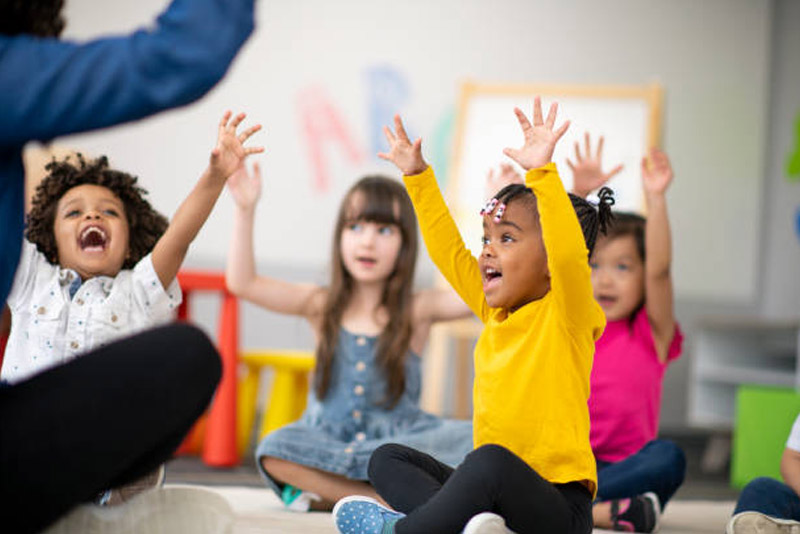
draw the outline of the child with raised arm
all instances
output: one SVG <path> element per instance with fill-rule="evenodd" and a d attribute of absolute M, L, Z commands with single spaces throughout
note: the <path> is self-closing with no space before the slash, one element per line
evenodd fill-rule
<path fill-rule="evenodd" d="M 209 165 L 170 223 L 151 207 L 135 177 L 110 168 L 105 156 L 89 162 L 78 154 L 75 160 L 54 161 L 47 165 L 48 175 L 37 187 L 28 221 L 23 253 L 7 303 L 12 313 L 12 326 L 5 352 L 0 378 L 11 383 L 21 382 L 36 374 L 118 339 L 169 321 L 182 298 L 176 275 L 190 244 L 209 215 L 227 179 L 249 154 L 263 151 L 260 147 L 245 148 L 243 142 L 261 127 L 255 126 L 237 135 L 236 129 L 244 118 L 244 113 L 231 120 L 231 112 L 226 112 L 219 126 L 217 144 L 211 153 Z M 112 504 L 128 497 L 124 491 L 103 494 L 100 504 Z M 160 481 L 149 477 L 150 485 Z"/>
<path fill-rule="evenodd" d="M 680 448 L 671 441 L 657 439 L 663 377 L 669 363 L 680 356 L 683 336 L 674 317 L 671 272 L 671 239 L 665 193 L 674 176 L 666 154 L 653 148 L 648 157 L 641 160 L 641 175 L 648 215 L 647 220 L 636 214 L 614 213 L 614 221 L 606 235 L 600 238 L 590 259 L 594 295 L 606 315 L 607 325 L 602 337 L 598 340 L 591 378 L 591 395 L 589 400 L 592 448 L 598 464 L 598 501 L 592 509 L 596 527 L 641 532 L 652 532 L 657 528 L 660 512 L 682 483 L 685 472 L 685 457 Z M 573 192 L 584 197 L 605 183 L 622 168 L 620 164 L 607 174 L 602 171 L 603 137 L 599 140 L 596 153 L 592 154 L 589 134 L 586 132 L 584 154 L 576 142 L 575 162 L 567 161 L 574 174 Z"/>
<path fill-rule="evenodd" d="M 402 185 L 394 179 L 378 176 L 365 177 L 354 184 L 342 201 L 334 228 L 331 252 L 331 278 L 328 286 L 291 283 L 256 274 L 253 249 L 254 214 L 262 185 L 257 166 L 250 175 L 243 169 L 228 182 L 236 207 L 226 278 L 229 289 L 235 294 L 275 312 L 300 316 L 309 321 L 317 341 L 313 388 L 308 397 L 306 409 L 299 420 L 267 435 L 256 448 L 257 465 L 268 484 L 291 510 L 328 509 L 342 497 L 354 494 L 377 495 L 367 481 L 367 465 L 372 452 L 386 442 L 401 442 L 436 455 L 449 465 L 457 465 L 472 448 L 472 424 L 467 421 L 444 420 L 422 411 L 419 406 L 421 382 L 420 357 L 433 323 L 470 315 L 470 310 L 452 291 L 435 289 L 414 292 L 412 287 L 417 255 L 417 225 L 411 203 Z"/>
<path fill-rule="evenodd" d="M 539 98 L 535 99 L 532 125 L 520 110 L 515 111 L 526 140 L 521 150 L 508 149 L 504 152 L 527 171 L 525 185 L 515 184 L 502 189 L 484 209 L 483 249 L 477 261 L 465 247 L 441 195 L 435 177 L 421 156 L 420 139 L 411 144 L 398 117 L 395 122 L 396 131 L 385 130 L 392 150 L 382 156 L 398 165 L 415 206 L 429 252 L 441 272 L 485 325 L 475 348 L 474 416 L 475 449 L 455 471 L 430 456 L 398 444 L 379 448 L 370 462 L 370 479 L 380 494 L 398 513 L 366 499 L 342 499 L 333 512 L 340 533 L 476 532 L 489 525 L 518 532 L 586 534 L 592 531 L 591 503 L 596 490 L 595 465 L 589 442 L 588 395 L 594 343 L 605 326 L 602 312 L 592 296 L 588 255 L 609 210 L 605 200 L 598 211 L 579 198 L 572 204 L 550 159 L 556 144 L 568 127 L 568 122 L 554 130 L 557 107 L 554 103 L 544 121 Z"/>

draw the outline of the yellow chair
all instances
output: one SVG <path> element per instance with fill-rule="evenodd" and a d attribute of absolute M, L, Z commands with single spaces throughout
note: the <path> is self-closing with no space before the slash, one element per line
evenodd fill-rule
<path fill-rule="evenodd" d="M 241 353 L 239 359 L 246 369 L 245 377 L 239 380 L 238 393 L 237 441 L 240 456 L 245 452 L 253 426 L 255 416 L 260 374 L 263 367 L 267 366 L 272 368 L 273 374 L 272 385 L 263 412 L 262 420 L 258 432 L 258 441 L 271 431 L 281 427 L 298 419 L 304 410 L 309 386 L 308 372 L 314 368 L 315 356 L 312 352 L 293 350 L 255 350 Z"/>

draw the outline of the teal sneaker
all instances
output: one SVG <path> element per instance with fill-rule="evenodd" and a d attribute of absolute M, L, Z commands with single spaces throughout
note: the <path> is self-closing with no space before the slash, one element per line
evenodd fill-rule
<path fill-rule="evenodd" d="M 281 494 L 281 499 L 285 507 L 290 510 L 300 512 L 306 512 L 310 510 L 312 501 L 320 501 L 321 499 L 317 494 L 310 492 L 304 491 L 299 488 L 286 484 L 283 488 Z"/>
<path fill-rule="evenodd" d="M 338 501 L 333 509 L 332 516 L 339 533 L 344 534 L 394 534 L 394 524 L 406 514 L 394 511 L 380 504 L 374 499 L 363 496 L 348 496 Z"/>

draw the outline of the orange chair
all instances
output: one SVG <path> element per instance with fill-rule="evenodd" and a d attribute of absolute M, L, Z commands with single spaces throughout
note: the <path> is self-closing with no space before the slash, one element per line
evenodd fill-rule
<path fill-rule="evenodd" d="M 238 346 L 238 299 L 226 290 L 224 274 L 215 272 L 182 270 L 178 274 L 178 280 L 183 292 L 183 300 L 178 312 L 178 319 L 186 321 L 190 320 L 190 304 L 193 293 L 200 291 L 222 293 L 221 311 L 219 317 L 217 345 L 222 359 L 222 378 L 215 395 L 206 420 L 197 424 L 187 437 L 177 453 L 191 452 L 202 438 L 202 459 L 208 465 L 218 467 L 228 467 L 237 465 L 239 461 L 237 450 L 237 368 Z"/>

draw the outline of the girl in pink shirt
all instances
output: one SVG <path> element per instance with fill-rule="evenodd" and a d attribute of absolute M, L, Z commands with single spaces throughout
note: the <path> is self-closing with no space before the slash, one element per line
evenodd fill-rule
<path fill-rule="evenodd" d="M 597 342 L 591 378 L 590 410 L 591 430 L 590 438 L 598 469 L 598 495 L 592 511 L 595 526 L 621 531 L 652 532 L 657 528 L 661 510 L 682 483 L 686 471 L 683 450 L 670 441 L 655 439 L 657 434 L 663 376 L 668 364 L 680 355 L 683 337 L 674 316 L 671 271 L 671 240 L 665 193 L 674 176 L 667 155 L 654 147 L 640 165 L 648 216 L 647 221 L 637 214 L 616 213 L 607 235 L 599 237 L 590 260 L 594 295 L 606 315 L 607 325 L 603 335 Z M 588 132 L 583 155 L 576 142 L 576 162 L 567 161 L 574 174 L 573 193 L 584 197 L 604 184 L 623 167 L 618 166 L 608 173 L 601 171 L 603 137 L 599 142 L 596 153 L 592 156 Z"/>

